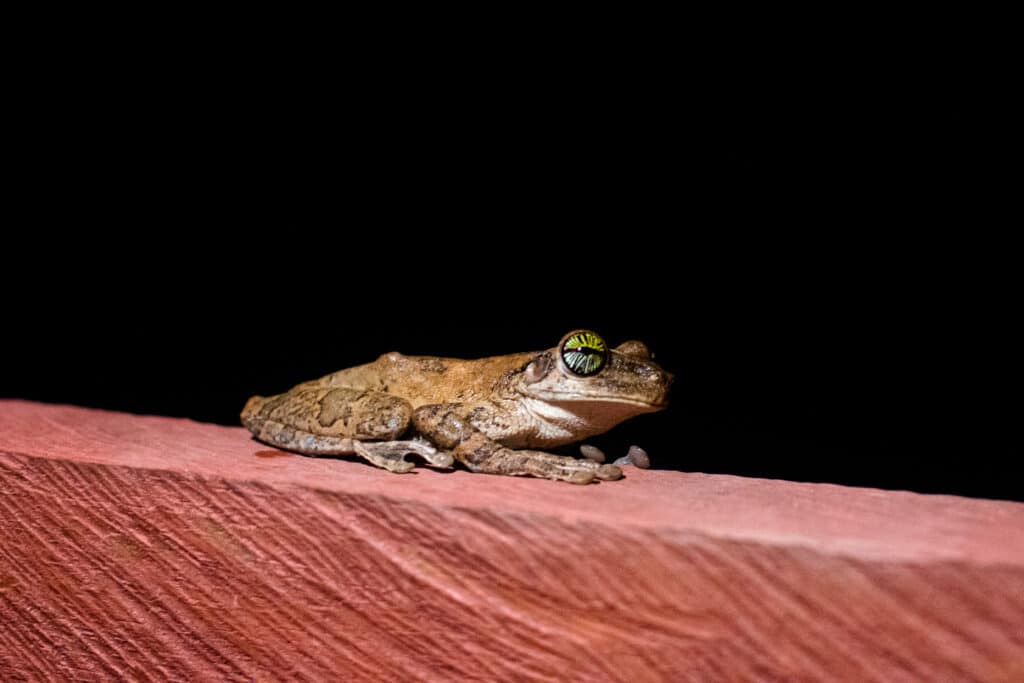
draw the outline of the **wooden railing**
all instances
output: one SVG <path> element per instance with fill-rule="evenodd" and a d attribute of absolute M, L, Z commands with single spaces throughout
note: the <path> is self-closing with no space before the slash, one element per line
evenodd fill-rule
<path fill-rule="evenodd" d="M 354 461 L 293 456 L 255 443 L 242 428 L 13 401 L 0 402 L 0 680 L 342 680 L 901 681 L 1024 681 L 1024 504 L 732 477 L 630 469 L 623 481 L 580 487 L 555 482 L 426 470 L 397 476 Z"/>

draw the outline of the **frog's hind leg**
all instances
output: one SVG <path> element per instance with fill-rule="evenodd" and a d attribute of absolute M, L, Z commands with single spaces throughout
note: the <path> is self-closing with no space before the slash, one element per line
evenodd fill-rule
<path fill-rule="evenodd" d="M 450 467 L 454 459 L 450 454 L 438 451 L 426 442 L 415 440 L 376 442 L 362 441 L 345 437 L 335 437 L 315 435 L 267 420 L 255 435 L 258 440 L 292 451 L 314 456 L 357 455 L 377 466 L 396 473 L 405 473 L 414 469 L 415 463 L 405 460 L 406 454 L 417 454 L 433 466 Z"/>
<path fill-rule="evenodd" d="M 437 467 L 451 467 L 453 460 L 451 454 L 439 451 L 423 441 L 413 440 L 377 442 L 357 440 L 345 437 L 335 437 L 314 435 L 267 420 L 256 435 L 258 440 L 292 451 L 314 456 L 357 455 L 377 466 L 396 473 L 405 473 L 414 469 L 415 463 L 405 460 L 407 454 L 417 454 L 430 464 Z"/>
<path fill-rule="evenodd" d="M 416 454 L 435 467 L 450 467 L 454 459 L 449 453 L 441 452 L 422 440 L 396 440 L 408 427 L 411 408 L 405 400 L 380 392 L 369 392 L 346 389 L 333 389 L 312 386 L 294 389 L 288 393 L 268 398 L 252 397 L 243 409 L 241 417 L 243 423 L 259 441 L 281 448 L 313 456 L 357 455 L 378 466 L 396 473 L 403 473 L 415 468 L 415 463 L 404 460 L 406 454 Z"/>

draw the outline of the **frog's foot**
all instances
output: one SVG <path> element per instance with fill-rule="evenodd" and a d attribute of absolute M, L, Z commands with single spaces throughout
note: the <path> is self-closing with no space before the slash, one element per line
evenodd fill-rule
<path fill-rule="evenodd" d="M 589 460 L 582 460 L 535 451 L 502 448 L 475 462 L 470 458 L 463 461 L 469 469 L 476 472 L 520 476 L 531 476 L 565 481 L 578 484 L 586 484 L 596 480 L 616 480 L 622 477 L 622 471 L 618 466 L 602 464 Z"/>
<path fill-rule="evenodd" d="M 437 467 L 449 467 L 454 462 L 451 454 L 438 450 L 426 442 L 418 441 L 396 441 L 378 442 L 352 441 L 353 450 L 356 454 L 375 465 L 396 473 L 405 473 L 413 470 L 416 464 L 404 459 L 407 454 L 419 455 L 431 465 Z"/>
<path fill-rule="evenodd" d="M 437 404 L 418 407 L 413 416 L 413 423 L 418 433 L 427 435 L 431 442 L 451 452 L 462 463 L 473 472 L 519 476 L 530 476 L 567 481 L 572 483 L 585 484 L 596 480 L 615 480 L 622 477 L 622 470 L 617 466 L 530 450 L 513 450 L 488 437 L 473 425 L 460 404 Z"/>

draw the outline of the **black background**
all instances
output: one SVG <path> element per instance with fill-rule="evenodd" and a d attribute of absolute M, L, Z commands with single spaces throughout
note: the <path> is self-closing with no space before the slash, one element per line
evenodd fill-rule
<path fill-rule="evenodd" d="M 628 63 L 565 60 L 551 69 L 508 64 L 467 72 L 419 72 L 409 63 L 402 78 L 360 80 L 349 72 L 331 82 L 255 68 L 172 85 L 171 67 L 148 70 L 124 96 L 124 80 L 105 87 L 65 66 L 57 97 L 26 104 L 5 255 L 2 395 L 234 424 L 247 395 L 271 393 L 388 351 L 471 357 L 550 347 L 570 328 L 589 327 L 616 342 L 644 339 L 677 378 L 671 410 L 632 421 L 594 441 L 616 455 L 634 442 L 645 447 L 658 467 L 1024 500 L 1016 469 L 1020 455 L 1019 267 L 991 203 L 1007 182 L 986 174 L 999 154 L 998 112 L 967 65 L 912 60 L 901 67 L 748 57 L 731 68 L 722 53 L 694 61 L 654 51 Z"/>

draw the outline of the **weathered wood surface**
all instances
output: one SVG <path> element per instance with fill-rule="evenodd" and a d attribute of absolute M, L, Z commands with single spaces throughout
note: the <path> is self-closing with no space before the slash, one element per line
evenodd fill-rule
<path fill-rule="evenodd" d="M 243 429 L 24 402 L 0 401 L 0 680 L 537 680 L 706 681 L 731 680 L 1024 681 L 1024 505 L 833 486 L 631 469 L 624 481 L 581 487 L 546 481 L 427 471 L 397 476 L 357 462 L 286 455 L 252 441 Z"/>

